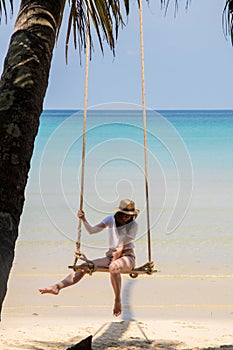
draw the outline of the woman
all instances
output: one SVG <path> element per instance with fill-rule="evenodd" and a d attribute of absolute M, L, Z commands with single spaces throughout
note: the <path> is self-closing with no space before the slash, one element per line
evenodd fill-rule
<path fill-rule="evenodd" d="M 87 231 L 91 234 L 95 234 L 101 232 L 103 229 L 108 228 L 109 242 L 109 249 L 106 253 L 105 257 L 93 260 L 94 265 L 109 267 L 110 278 L 115 297 L 113 312 L 113 316 L 119 316 L 122 310 L 121 305 L 121 272 L 130 272 L 135 266 L 135 262 L 134 241 L 138 230 L 138 226 L 135 220 L 139 213 L 139 209 L 135 209 L 135 205 L 134 201 L 127 199 L 120 201 L 119 207 L 115 209 L 115 214 L 105 218 L 98 224 L 94 226 L 90 225 L 86 218 L 85 213 L 81 210 L 78 211 L 78 218 L 81 219 Z M 61 289 L 68 287 L 80 281 L 86 272 L 82 270 L 70 274 L 63 280 L 53 286 L 39 290 L 42 295 L 48 293 L 57 295 Z"/>

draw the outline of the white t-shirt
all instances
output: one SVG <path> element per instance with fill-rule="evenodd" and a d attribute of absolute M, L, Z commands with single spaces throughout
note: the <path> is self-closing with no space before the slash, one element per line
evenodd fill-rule
<path fill-rule="evenodd" d="M 135 239 L 137 234 L 138 228 L 138 224 L 134 221 L 133 221 L 126 225 L 117 228 L 115 220 L 114 215 L 110 215 L 102 220 L 102 223 L 108 228 L 109 242 L 109 248 L 113 248 L 113 249 L 117 248 L 120 244 L 122 244 L 127 248 L 133 248 L 135 247 L 134 242 Z M 126 228 L 127 225 L 130 225 L 130 229 Z"/>

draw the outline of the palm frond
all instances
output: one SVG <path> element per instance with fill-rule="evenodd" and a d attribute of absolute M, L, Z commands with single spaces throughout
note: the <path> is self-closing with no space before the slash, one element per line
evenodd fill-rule
<path fill-rule="evenodd" d="M 127 17 L 129 14 L 129 1 L 128 0 L 124 0 L 124 4 L 126 12 Z"/>
<path fill-rule="evenodd" d="M 8 13 L 7 8 L 7 4 L 6 0 L 0 0 L 0 23 L 2 19 L 2 14 L 4 13 L 6 21 L 7 23 Z M 13 0 L 8 0 L 9 6 L 10 4 L 10 10 L 12 16 L 13 10 Z"/>
<path fill-rule="evenodd" d="M 59 19 L 57 26 L 56 39 L 57 41 L 58 39 L 58 37 L 60 32 L 63 16 L 64 10 L 66 2 L 66 0 L 64 0 L 62 6 Z"/>
<path fill-rule="evenodd" d="M 109 1 L 103 0 L 71 0 L 70 5 L 70 12 L 67 31 L 66 42 L 66 57 L 68 57 L 68 47 L 71 33 L 71 29 L 73 26 L 74 43 L 76 48 L 78 43 L 80 54 L 83 47 L 85 51 L 86 38 L 87 32 L 90 39 L 90 45 L 91 51 L 93 50 L 92 33 L 91 28 L 95 30 L 99 43 L 102 52 L 104 52 L 103 42 L 106 41 L 106 42 L 115 55 L 115 45 L 119 32 L 119 28 L 123 28 L 125 25 L 121 7 L 121 0 L 113 0 Z M 124 0 L 124 6 L 126 17 L 129 13 L 129 0 Z M 88 23 L 88 15 L 90 19 Z"/>
<path fill-rule="evenodd" d="M 166 15 L 171 1 L 169 0 L 160 0 L 161 2 L 161 8 L 164 9 L 165 15 Z M 172 0 L 174 3 L 174 14 L 176 17 L 176 15 L 178 11 L 179 0 Z M 186 0 L 185 7 L 186 11 L 187 10 L 191 2 L 191 0 Z"/>
<path fill-rule="evenodd" d="M 228 34 L 231 38 L 232 46 L 233 44 L 233 0 L 226 0 L 226 3 L 223 11 L 222 22 L 224 33 L 227 38 Z"/>

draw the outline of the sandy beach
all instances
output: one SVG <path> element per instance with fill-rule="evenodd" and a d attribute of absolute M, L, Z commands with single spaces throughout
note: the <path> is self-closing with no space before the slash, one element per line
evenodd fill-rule
<path fill-rule="evenodd" d="M 112 308 L 113 296 L 108 276 L 104 273 L 96 273 L 91 276 L 86 276 L 80 284 L 61 291 L 58 296 L 39 294 L 38 288 L 49 285 L 53 282 L 61 279 L 69 271 L 66 265 L 68 254 L 62 245 L 58 250 L 59 261 L 51 248 L 44 246 L 43 251 L 44 262 L 40 260 L 35 248 L 18 245 L 14 266 L 9 283 L 9 289 L 4 305 L 0 330 L 0 350 L 13 350 L 24 349 L 31 350 L 66 349 L 90 335 L 93 335 L 93 349 L 113 350 L 118 349 L 132 350 L 145 349 L 233 349 L 233 316 L 232 275 L 202 274 L 173 273 L 169 274 L 162 270 L 152 276 L 141 276 L 136 279 L 132 279 L 125 274 L 123 278 L 123 314 L 118 318 L 112 317 Z"/>

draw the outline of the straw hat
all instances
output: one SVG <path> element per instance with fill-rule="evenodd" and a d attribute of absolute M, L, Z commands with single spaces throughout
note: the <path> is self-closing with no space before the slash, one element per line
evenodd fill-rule
<path fill-rule="evenodd" d="M 127 199 L 123 199 L 125 200 L 121 200 L 118 208 L 115 208 L 115 212 L 120 212 L 124 213 L 128 215 L 135 215 L 139 214 L 140 210 L 139 209 L 135 209 L 135 205 L 134 201 Z"/>

